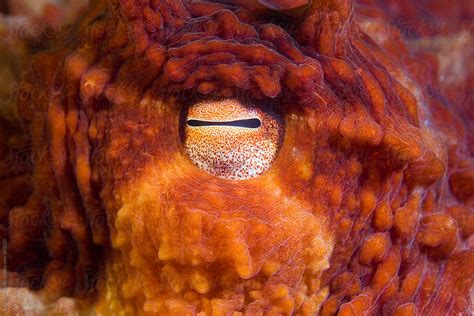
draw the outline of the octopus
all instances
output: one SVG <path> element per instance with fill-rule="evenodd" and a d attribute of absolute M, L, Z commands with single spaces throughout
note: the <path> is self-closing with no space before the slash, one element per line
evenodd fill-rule
<path fill-rule="evenodd" d="M 474 274 L 474 124 L 472 46 L 472 3 L 468 1 L 412 2 L 408 1 L 344 0 L 99 0 L 91 1 L 69 28 L 61 28 L 35 44 L 15 99 L 17 120 L 2 114 L 0 129 L 0 236 L 3 244 L 0 301 L 4 315 L 338 315 L 471 315 Z"/>

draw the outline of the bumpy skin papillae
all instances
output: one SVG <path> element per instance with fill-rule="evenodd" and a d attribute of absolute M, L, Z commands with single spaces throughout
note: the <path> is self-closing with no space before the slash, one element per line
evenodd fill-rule
<path fill-rule="evenodd" d="M 269 2 L 285 6 L 287 1 L 229 1 L 226 5 L 206 2 L 124 0 L 92 3 L 79 28 L 60 41 L 56 50 L 36 56 L 17 103 L 23 120 L 30 125 L 36 167 L 32 179 L 33 192 L 24 206 L 13 207 L 3 222 L 8 223 L 9 269 L 19 273 L 11 282 L 42 280 L 40 293 L 47 302 L 69 295 L 98 312 L 172 315 L 271 314 L 330 315 L 393 314 L 398 315 L 469 314 L 474 255 L 469 240 L 473 230 L 473 165 L 466 139 L 466 124 L 455 114 L 457 105 L 449 103 L 449 97 L 425 92 L 436 90 L 438 83 L 435 75 L 416 77 L 417 54 L 408 58 L 380 48 L 355 22 L 353 5 L 347 1 L 318 1 L 282 12 L 271 11 Z M 272 99 L 285 119 L 286 133 L 280 152 L 269 170 L 256 178 L 240 181 L 217 178 L 203 172 L 189 160 L 179 138 L 179 119 L 182 107 L 197 94 L 228 98 L 248 98 L 257 102 Z M 391 27 L 371 34 L 391 36 L 401 50 L 405 45 Z"/>

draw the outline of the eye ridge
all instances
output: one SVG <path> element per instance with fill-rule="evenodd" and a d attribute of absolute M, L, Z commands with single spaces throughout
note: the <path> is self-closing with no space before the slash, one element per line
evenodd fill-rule
<path fill-rule="evenodd" d="M 255 129 L 260 127 L 261 123 L 260 119 L 256 118 L 252 118 L 250 119 L 244 119 L 228 121 L 211 121 L 191 119 L 187 121 L 187 125 L 194 127 L 219 126 L 237 127 L 246 128 L 250 128 Z"/>

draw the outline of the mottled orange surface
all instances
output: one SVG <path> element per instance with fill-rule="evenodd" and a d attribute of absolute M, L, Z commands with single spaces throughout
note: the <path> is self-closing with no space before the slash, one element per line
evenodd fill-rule
<path fill-rule="evenodd" d="M 396 6 L 372 1 L 324 0 L 310 1 L 244 0 L 201 2 L 182 0 L 95 0 L 73 28 L 60 34 L 53 49 L 35 55 L 18 95 L 18 110 L 32 145 L 22 152 L 21 127 L 1 125 L 0 159 L 11 162 L 1 166 L 1 172 L 0 215 L 2 237 L 8 242 L 8 273 L 3 280 L 8 287 L 29 287 L 45 305 L 56 303 L 56 309 L 117 315 L 121 313 L 142 315 L 470 315 L 472 302 L 469 293 L 474 277 L 474 192 L 472 72 L 470 58 L 472 10 L 467 1 L 462 13 L 439 9 L 453 4 L 447 1 L 431 6 L 398 4 L 410 11 L 411 33 L 390 19 L 399 15 Z M 263 174 L 247 180 L 222 179 L 206 173 L 191 162 L 181 143 L 179 122 L 182 109 L 198 97 L 243 99 L 263 104 L 270 99 L 285 120 L 285 137 L 273 165 Z M 448 28 L 427 34 L 426 23 L 417 27 L 416 12 L 439 14 Z M 21 308 L 21 290 L 2 294 Z M 21 155 L 32 158 L 33 171 L 13 158 Z"/>

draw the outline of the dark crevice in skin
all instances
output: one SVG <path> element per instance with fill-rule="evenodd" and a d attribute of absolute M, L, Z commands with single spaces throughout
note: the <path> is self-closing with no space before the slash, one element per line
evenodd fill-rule
<path fill-rule="evenodd" d="M 192 119 L 187 121 L 187 125 L 194 127 L 217 126 L 243 127 L 244 128 L 257 128 L 261 126 L 261 121 L 257 118 L 254 118 L 250 119 L 246 119 L 227 121 L 212 121 L 198 120 Z"/>
<path fill-rule="evenodd" d="M 10 13 L 10 8 L 8 2 L 9 1 L 4 0 L 0 0 L 0 13 L 5 15 L 9 15 Z"/>

